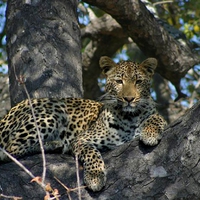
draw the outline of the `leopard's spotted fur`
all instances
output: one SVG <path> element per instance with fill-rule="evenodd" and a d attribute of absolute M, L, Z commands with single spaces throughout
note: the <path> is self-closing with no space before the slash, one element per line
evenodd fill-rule
<path fill-rule="evenodd" d="M 43 141 L 45 150 L 51 151 L 61 147 L 64 153 L 70 150 L 74 154 L 78 154 L 79 159 L 83 162 L 84 172 L 84 181 L 89 188 L 94 191 L 100 191 L 105 184 L 106 180 L 106 172 L 103 160 L 99 150 L 105 147 L 112 148 L 138 137 L 147 145 L 156 145 L 161 138 L 161 134 L 166 124 L 165 120 L 156 112 L 155 104 L 150 95 L 150 81 L 157 64 L 156 59 L 150 58 L 144 61 L 140 64 L 128 61 L 123 61 L 117 64 L 112 61 L 109 57 L 103 56 L 100 60 L 100 66 L 107 78 L 106 89 L 106 94 L 101 98 L 101 102 L 76 98 L 56 99 L 33 99 L 31 100 L 34 111 L 36 117 L 37 125 L 41 133 L 41 137 Z M 15 157 L 20 157 L 27 154 L 39 152 L 40 149 L 35 125 L 28 100 L 25 100 L 20 103 L 11 109 L 9 113 L 0 121 L 0 147 L 4 149 Z M 8 158 L 0 151 L 0 161 Z"/>

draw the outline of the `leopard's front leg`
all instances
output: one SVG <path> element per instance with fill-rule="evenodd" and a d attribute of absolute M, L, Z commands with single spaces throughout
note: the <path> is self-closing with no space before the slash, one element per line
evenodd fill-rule
<path fill-rule="evenodd" d="M 93 191 L 99 191 L 105 186 L 106 180 L 106 172 L 104 162 L 100 153 L 94 145 L 84 140 L 79 139 L 76 139 L 72 144 L 72 151 L 74 155 L 78 155 L 79 160 L 83 163 L 84 173 L 84 181 L 88 188 L 92 190 Z"/>
<path fill-rule="evenodd" d="M 162 116 L 160 116 L 157 112 L 156 114 L 150 115 L 140 126 L 140 139 L 145 145 L 149 145 L 152 146 L 157 145 L 162 136 L 162 133 L 164 129 L 167 124 L 167 123 Z"/>

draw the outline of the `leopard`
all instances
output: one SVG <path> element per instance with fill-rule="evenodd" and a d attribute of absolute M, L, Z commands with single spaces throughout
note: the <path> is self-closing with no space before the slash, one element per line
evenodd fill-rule
<path fill-rule="evenodd" d="M 105 89 L 105 94 L 96 101 L 87 99 L 71 97 L 65 98 L 46 98 L 30 99 L 24 100 L 12 108 L 5 117 L 0 120 L 0 148 L 5 150 L 0 152 L 0 158 L 1 162 L 5 162 L 9 160 L 8 156 L 3 152 L 5 151 L 14 157 L 19 159 L 24 156 L 39 153 L 40 151 L 39 134 L 43 144 L 45 152 L 54 152 L 59 149 L 64 153 L 70 152 L 75 156 L 77 156 L 79 160 L 83 165 L 83 180 L 86 186 L 91 190 L 95 192 L 102 190 L 106 183 L 107 170 L 101 152 L 104 149 L 113 149 L 127 142 L 137 139 L 144 143 L 144 145 L 154 146 L 158 145 L 163 135 L 164 130 L 167 123 L 163 117 L 158 113 L 156 103 L 151 96 L 150 92 L 152 77 L 157 66 L 157 59 L 153 58 L 148 58 L 142 62 L 138 63 L 131 61 L 126 61 L 114 62 L 109 56 L 102 56 L 99 61 L 100 68 L 101 68 L 106 80 Z"/>

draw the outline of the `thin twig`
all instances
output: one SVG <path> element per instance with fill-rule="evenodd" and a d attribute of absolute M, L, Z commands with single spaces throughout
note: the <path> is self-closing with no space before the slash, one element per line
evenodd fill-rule
<path fill-rule="evenodd" d="M 80 186 L 76 188 L 69 188 L 65 185 L 57 178 L 54 176 L 54 177 L 58 183 L 59 183 L 66 189 L 69 200 L 73 200 L 72 199 L 70 195 L 70 192 L 75 192 L 79 189 L 83 189 L 87 187 L 85 186 Z"/>
<path fill-rule="evenodd" d="M 54 176 L 54 177 L 57 181 L 59 183 L 66 189 L 69 200 L 73 200 L 72 199 L 70 195 L 70 189 L 62 183 L 59 179 Z"/>
<path fill-rule="evenodd" d="M 28 174 L 32 177 L 30 178 L 35 178 L 35 176 L 24 166 L 15 158 L 10 154 L 6 151 L 0 147 L 0 150 L 3 152 L 13 161 L 20 167 Z"/>
<path fill-rule="evenodd" d="M 32 179 L 31 183 L 32 181 L 33 183 L 33 180 L 35 180 L 39 177 L 36 177 L 23 165 L 15 158 L 10 154 L 6 151 L 0 147 L 0 151 L 1 151 L 5 154 L 16 164 L 26 172 Z M 50 193 L 47 191 L 46 192 L 45 184 L 41 181 L 35 181 L 36 182 L 43 188 L 47 195 Z M 0 194 L 0 198 L 1 196 L 4 194 Z"/>
<path fill-rule="evenodd" d="M 154 3 L 153 2 L 153 6 L 159 5 L 160 4 L 173 3 L 173 0 L 167 0 L 165 1 L 161 1 Z"/>
<path fill-rule="evenodd" d="M 21 197 L 11 196 L 3 195 L 5 194 L 0 194 L 0 199 L 2 197 L 7 199 L 20 200 L 23 198 Z"/>
<path fill-rule="evenodd" d="M 80 186 L 81 188 L 80 183 L 79 170 L 78 156 L 78 154 L 75 154 L 76 169 L 77 182 L 78 186 L 78 196 L 79 200 L 81 200 L 81 191 Z"/>
<path fill-rule="evenodd" d="M 46 196 L 49 197 L 50 197 L 49 192 L 48 190 L 47 192 L 47 185 L 45 185 L 46 169 L 46 161 L 43 144 L 42 141 L 39 129 L 37 123 L 36 118 L 32 104 L 30 97 L 30 96 L 25 85 L 25 79 L 23 76 L 19 76 L 19 79 L 16 74 L 15 68 L 14 66 L 14 71 L 16 79 L 19 83 L 19 84 L 23 85 L 25 91 L 27 95 L 28 99 L 31 109 L 31 110 L 35 125 L 38 136 L 39 144 L 40 142 L 40 147 L 42 155 L 43 161 L 43 171 L 42 178 L 38 177 L 36 177 L 24 166 L 16 159 L 10 154 L 5 150 L 0 147 L 0 151 L 1 151 L 4 153 L 13 161 L 20 167 L 29 175 L 32 177 L 31 183 L 32 182 L 36 182 L 43 188 L 46 193 Z M 55 199 L 59 200 L 59 196 L 58 191 L 59 190 L 55 189 L 54 190 L 51 188 L 52 193 L 54 197 L 53 198 L 54 199 Z M 0 194 L 0 197 L 6 196 L 2 194 Z M 13 197 L 13 199 L 20 199 L 17 197 Z M 8 196 L 6 197 L 10 197 L 12 196 Z M 48 199 L 52 199 L 52 198 L 48 198 Z"/>
<path fill-rule="evenodd" d="M 30 96 L 25 85 L 25 83 L 22 84 L 27 95 L 28 99 L 31 109 L 35 125 L 38 137 L 39 142 L 42 155 L 43 165 L 42 181 L 42 184 L 44 184 L 46 175 L 46 159 L 44 150 L 43 143 L 41 137 L 41 136 L 37 123 L 36 118 L 32 104 L 30 97 Z"/>
<path fill-rule="evenodd" d="M 31 108 L 31 110 L 33 117 L 37 133 L 40 146 L 42 156 L 43 164 L 42 182 L 42 185 L 46 185 L 43 183 L 45 182 L 46 172 L 46 160 L 44 150 L 43 144 L 41 138 L 40 132 L 37 124 L 35 115 L 34 111 L 30 97 L 30 96 L 25 85 L 25 81 L 26 81 L 25 77 L 24 77 L 20 75 L 19 78 L 17 76 L 15 66 L 14 67 L 14 72 L 16 80 L 20 83 L 19 84 L 23 85 L 25 91 L 28 98 L 29 103 Z"/>

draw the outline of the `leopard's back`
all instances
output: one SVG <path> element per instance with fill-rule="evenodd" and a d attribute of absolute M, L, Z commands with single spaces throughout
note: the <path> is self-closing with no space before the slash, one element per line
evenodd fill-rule
<path fill-rule="evenodd" d="M 37 129 L 38 128 L 43 142 L 46 146 L 46 150 L 50 151 L 54 150 L 55 146 L 50 146 L 52 141 L 58 141 L 59 143 L 58 147 L 64 148 L 64 152 L 68 150 L 68 146 L 71 140 L 75 137 L 81 132 L 89 128 L 94 122 L 97 118 L 102 104 L 94 101 L 81 99 L 77 98 L 53 99 L 43 98 L 41 99 L 32 99 L 30 105 L 28 100 L 24 100 L 11 109 L 9 113 L 0 121 L 0 146 L 8 152 L 17 157 L 20 157 L 27 154 L 34 153 L 40 151 Z M 3 153 L 0 158 L 2 161 L 5 156 Z M 33 109 L 35 119 L 34 121 L 33 112 L 32 114 L 31 105 Z M 35 120 L 37 124 L 37 128 L 36 129 Z M 56 145 L 53 142 L 52 145 Z"/>

